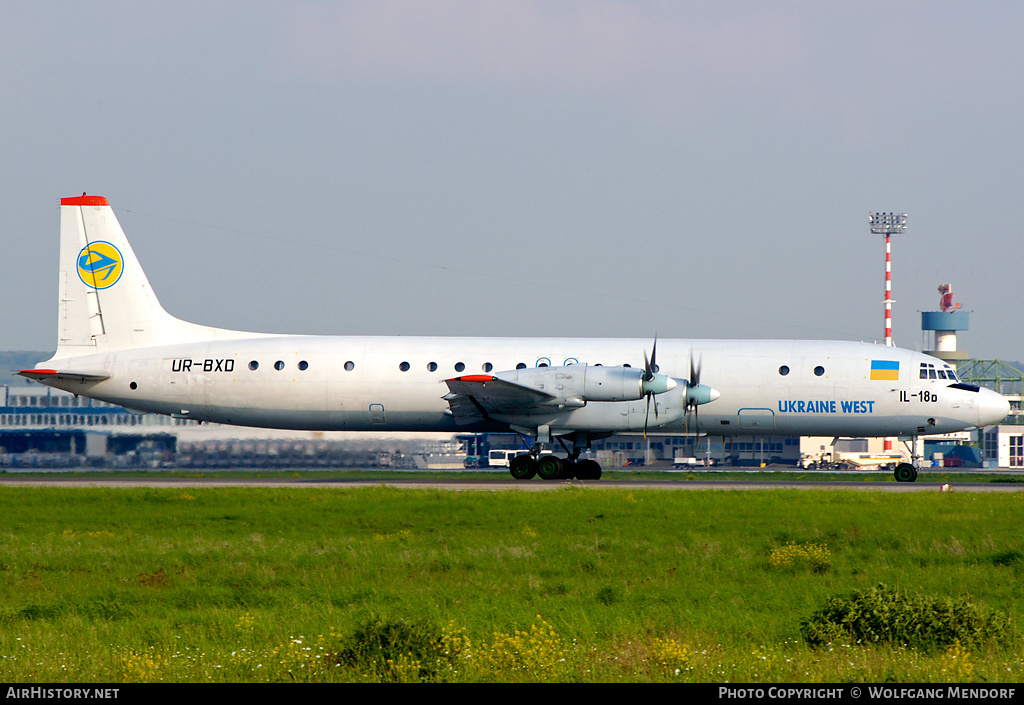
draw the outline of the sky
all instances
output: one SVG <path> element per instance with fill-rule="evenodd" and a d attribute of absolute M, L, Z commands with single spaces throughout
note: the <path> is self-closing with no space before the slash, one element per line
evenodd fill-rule
<path fill-rule="evenodd" d="M 277 333 L 403 335 L 711 338 L 884 339 L 885 238 L 869 232 L 870 211 L 906 212 L 908 231 L 892 237 L 893 336 L 901 348 L 930 349 L 920 329 L 920 311 L 937 310 L 943 282 L 972 317 L 959 345 L 977 358 L 1024 359 L 1024 333 L 1016 287 L 1024 260 L 1024 79 L 1024 3 L 867 1 L 687 2 L 476 0 L 61 2 L 0 0 L 0 236 L 6 265 L 0 280 L 0 349 L 53 351 L 56 341 L 59 198 L 86 193 L 107 196 L 164 308 L 179 318 L 214 326 Z"/>

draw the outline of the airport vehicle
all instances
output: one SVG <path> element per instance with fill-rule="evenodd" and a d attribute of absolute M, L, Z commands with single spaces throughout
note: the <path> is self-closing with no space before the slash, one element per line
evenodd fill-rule
<path fill-rule="evenodd" d="M 705 459 L 699 459 L 695 457 L 682 455 L 675 455 L 673 461 L 673 467 L 677 469 L 684 468 L 689 468 L 702 467 L 706 465 Z"/>
<path fill-rule="evenodd" d="M 57 351 L 51 359 L 19 374 L 54 387 L 137 410 L 202 421 L 269 428 L 372 431 L 514 431 L 531 441 L 532 452 L 510 460 L 510 472 L 517 479 L 600 478 L 600 464 L 578 457 L 593 440 L 623 432 L 734 435 L 898 436 L 908 440 L 918 435 L 956 431 L 998 423 L 1009 411 L 1008 401 L 993 391 L 962 383 L 953 369 L 936 358 L 903 349 L 859 342 L 771 340 L 643 340 L 584 338 L 486 338 L 274 335 L 214 328 L 178 320 L 161 307 L 106 198 L 84 195 L 61 200 Z M 894 470 L 897 480 L 913 481 L 917 469 L 905 462 Z M 568 457 L 542 453 L 543 447 L 558 442 Z"/>
<path fill-rule="evenodd" d="M 490 450 L 488 456 L 488 467 L 510 467 L 510 460 L 515 457 L 519 451 L 511 450 Z"/>
<path fill-rule="evenodd" d="M 488 467 L 501 467 L 510 468 L 512 462 L 515 457 L 525 455 L 530 456 L 532 451 L 519 449 L 521 450 L 490 450 L 488 458 Z M 552 454 L 552 451 L 541 451 L 539 455 L 545 455 Z"/>

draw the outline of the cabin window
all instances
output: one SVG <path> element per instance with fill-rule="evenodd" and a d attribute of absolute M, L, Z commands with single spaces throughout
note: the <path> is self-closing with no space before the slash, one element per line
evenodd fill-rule
<path fill-rule="evenodd" d="M 521 362 L 516 365 L 516 369 L 524 369 L 528 366 L 525 363 Z"/>
<path fill-rule="evenodd" d="M 786 365 L 782 365 L 779 369 L 779 373 L 781 376 L 785 376 L 789 374 L 790 370 L 790 368 Z"/>
<path fill-rule="evenodd" d="M 248 364 L 248 368 L 252 371 L 256 371 L 258 369 L 259 365 L 258 361 L 253 360 Z"/>
<path fill-rule="evenodd" d="M 280 371 L 284 369 L 285 365 L 284 361 L 278 360 L 280 361 L 275 362 L 274 366 L 276 370 Z"/>
<path fill-rule="evenodd" d="M 402 372 L 407 372 L 410 368 L 410 363 L 406 361 L 404 361 L 400 363 L 399 368 Z"/>
<path fill-rule="evenodd" d="M 308 367 L 308 362 L 304 360 L 298 363 L 298 368 L 300 371 L 304 371 L 309 368 Z"/>
<path fill-rule="evenodd" d="M 464 371 L 465 369 L 465 364 L 462 362 L 457 362 L 454 366 L 455 371 L 460 372 Z"/>
<path fill-rule="evenodd" d="M 346 371 L 353 371 L 355 366 L 353 361 L 347 361 L 344 365 L 344 367 Z"/>
<path fill-rule="evenodd" d="M 437 363 L 432 361 L 427 364 L 427 369 L 429 372 L 433 372 L 437 370 L 438 369 L 438 365 Z"/>
<path fill-rule="evenodd" d="M 819 365 L 814 368 L 814 374 L 819 377 L 824 375 L 825 371 L 824 367 L 823 367 Z"/>
<path fill-rule="evenodd" d="M 493 365 L 489 362 L 485 362 L 482 366 L 482 371 L 486 373 L 488 373 L 492 371 L 493 367 Z"/>

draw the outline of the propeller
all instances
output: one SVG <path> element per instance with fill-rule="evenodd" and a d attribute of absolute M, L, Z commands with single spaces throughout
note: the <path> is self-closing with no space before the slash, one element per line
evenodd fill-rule
<path fill-rule="evenodd" d="M 654 403 L 655 419 L 659 418 L 657 395 L 673 389 L 680 383 L 687 385 L 684 400 L 688 434 L 689 410 L 693 410 L 695 423 L 699 426 L 698 409 L 699 405 L 711 402 L 720 397 L 719 391 L 700 383 L 701 371 L 701 361 L 699 357 L 695 360 L 691 350 L 690 361 L 690 375 L 688 380 L 677 380 L 660 373 L 656 362 L 657 340 L 655 336 L 650 358 L 644 350 L 644 371 L 641 383 L 641 389 L 646 399 L 646 409 L 644 427 L 644 437 L 646 438 L 652 399 Z"/>
<path fill-rule="evenodd" d="M 697 400 L 695 392 L 700 383 L 701 364 L 700 357 L 695 365 L 692 350 L 690 356 L 690 376 L 688 382 L 688 387 L 686 397 L 686 409 L 687 415 L 686 432 L 689 433 L 688 428 L 689 412 L 692 407 L 694 415 L 695 429 L 695 433 L 699 433 L 699 416 L 698 412 L 699 404 Z"/>
<path fill-rule="evenodd" d="M 646 410 L 644 428 L 644 438 L 646 438 L 651 402 L 655 395 L 671 390 L 677 386 L 677 382 L 666 375 L 659 374 L 656 362 L 657 336 L 655 336 L 650 359 L 644 350 L 644 372 L 641 386 L 646 398 Z M 658 409 L 657 400 L 654 398 L 654 406 L 656 421 L 658 417 Z"/>
<path fill-rule="evenodd" d="M 687 435 L 689 432 L 688 428 L 689 414 L 690 410 L 693 410 L 695 425 L 695 433 L 699 433 L 699 406 L 714 401 L 720 397 L 720 393 L 715 389 L 700 383 L 701 371 L 701 361 L 699 356 L 695 362 L 691 351 L 690 362 L 690 377 L 687 381 L 686 399 L 685 399 L 687 419 Z"/>

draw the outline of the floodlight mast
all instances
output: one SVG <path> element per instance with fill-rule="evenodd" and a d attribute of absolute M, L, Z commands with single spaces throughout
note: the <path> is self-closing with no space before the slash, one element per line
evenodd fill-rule
<path fill-rule="evenodd" d="M 888 347 L 892 345 L 891 306 L 892 302 L 891 281 L 891 235 L 904 232 L 906 228 L 907 214 L 887 213 L 869 213 L 869 221 L 870 229 L 873 234 L 885 234 L 886 250 L 885 299 L 885 343 Z"/>

